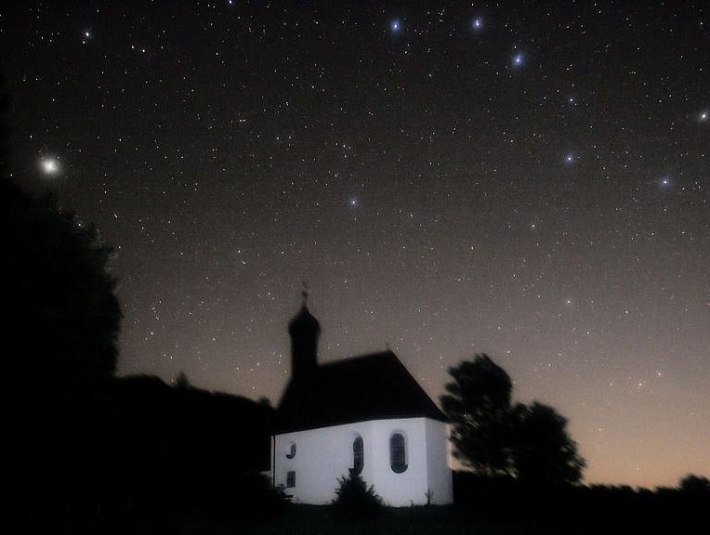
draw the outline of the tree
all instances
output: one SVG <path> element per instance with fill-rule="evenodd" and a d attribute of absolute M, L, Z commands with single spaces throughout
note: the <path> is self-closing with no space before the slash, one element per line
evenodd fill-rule
<path fill-rule="evenodd" d="M 696 494 L 710 494 L 710 480 L 706 477 L 693 474 L 688 474 L 681 479 L 679 483 L 679 489 L 687 493 Z"/>
<path fill-rule="evenodd" d="M 112 404 L 107 392 L 116 367 L 117 345 L 121 314 L 115 291 L 115 281 L 108 270 L 112 250 L 104 245 L 96 229 L 59 210 L 53 198 L 37 199 L 25 193 L 10 177 L 20 181 L 24 178 L 10 173 L 6 120 L 7 99 L 0 88 L 0 288 L 5 314 L 0 324 L 8 399 L 12 402 L 5 424 L 7 459 L 13 459 L 6 478 L 23 517 L 22 523 L 27 532 L 45 532 L 72 517 L 71 508 L 81 503 L 90 512 L 101 510 L 100 502 L 113 457 L 120 452 L 111 447 Z M 94 512 L 84 518 L 96 518 Z"/>
<path fill-rule="evenodd" d="M 451 439 L 455 447 L 454 455 L 466 465 L 487 476 L 509 473 L 511 469 L 510 444 L 510 412 L 512 381 L 504 369 L 497 365 L 485 354 L 475 355 L 473 361 L 462 361 L 459 366 L 448 369 L 454 381 L 446 385 L 447 394 L 441 397 L 443 409 L 452 426 Z"/>
<path fill-rule="evenodd" d="M 22 383 L 45 386 L 59 384 L 74 387 L 112 376 L 116 368 L 117 344 L 121 315 L 119 304 L 115 294 L 115 281 L 107 269 L 112 250 L 103 244 L 96 229 L 79 221 L 70 214 L 61 212 L 52 198 L 38 200 L 30 197 L 8 179 L 0 180 L 0 246 L 4 258 L 0 272 L 0 282 L 4 305 L 11 313 L 3 325 L 5 346 L 12 355 L 12 365 L 16 367 L 14 378 Z"/>
<path fill-rule="evenodd" d="M 553 408 L 538 402 L 528 406 L 519 403 L 513 410 L 513 429 L 512 460 L 516 477 L 522 483 L 538 486 L 547 486 L 575 484 L 580 481 L 586 463 L 578 454 L 576 444 L 570 437 L 566 429 L 567 420 Z"/>
<path fill-rule="evenodd" d="M 59 211 L 53 199 L 37 200 L 27 195 L 5 176 L 0 182 L 0 248 L 3 260 L 0 264 L 0 293 L 6 314 L 0 326 L 9 387 L 7 391 L 13 404 L 7 432 L 14 472 L 10 477 L 19 500 L 26 505 L 28 517 L 38 521 L 67 514 L 55 508 L 68 507 L 71 500 L 94 500 L 112 457 L 109 434 L 111 418 L 106 387 L 115 370 L 121 312 L 114 292 L 115 282 L 107 269 L 111 250 L 103 245 L 96 230 Z"/>
<path fill-rule="evenodd" d="M 537 402 L 529 406 L 521 404 L 511 405 L 512 381 L 504 369 L 497 365 L 486 354 L 476 355 L 472 361 L 464 361 L 449 371 L 454 381 L 446 385 L 447 394 L 441 397 L 443 409 L 452 426 L 451 440 L 455 447 L 454 455 L 480 474 L 487 477 L 503 475 L 513 476 L 523 483 L 542 485 L 574 484 L 580 481 L 585 462 L 578 454 L 576 444 L 566 431 L 567 420 L 551 407 Z"/>

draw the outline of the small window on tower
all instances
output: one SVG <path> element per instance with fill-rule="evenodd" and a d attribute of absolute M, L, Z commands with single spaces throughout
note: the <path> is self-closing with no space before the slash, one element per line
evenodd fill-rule
<path fill-rule="evenodd" d="M 288 447 L 287 449 L 286 458 L 291 459 L 293 459 L 296 455 L 296 444 L 292 442 L 291 442 Z"/>
<path fill-rule="evenodd" d="M 286 483 L 286 487 L 289 488 L 294 488 L 296 485 L 296 472 L 294 471 L 288 471 L 287 474 Z"/>

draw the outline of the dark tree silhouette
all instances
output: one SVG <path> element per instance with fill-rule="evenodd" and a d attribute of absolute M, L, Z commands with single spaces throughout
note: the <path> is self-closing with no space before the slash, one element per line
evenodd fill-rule
<path fill-rule="evenodd" d="M 111 249 L 103 244 L 96 229 L 59 210 L 52 198 L 37 200 L 28 196 L 9 180 L 1 180 L 0 185 L 0 245 L 4 259 L 0 274 L 4 305 L 11 313 L 3 325 L 4 342 L 15 371 L 13 379 L 25 385 L 33 385 L 40 389 L 49 386 L 65 385 L 71 388 L 109 377 L 115 372 L 117 351 L 116 343 L 120 325 L 121 313 L 115 293 L 115 281 L 108 271 Z"/>
<path fill-rule="evenodd" d="M 14 406 L 7 428 L 9 456 L 13 461 L 11 480 L 15 495 L 22 504 L 31 531 L 46 531 L 45 527 L 76 516 L 84 521 L 96 516 L 74 510 L 76 503 L 88 512 L 100 509 L 98 496 L 104 492 L 102 475 L 111 462 L 108 445 L 110 420 L 105 388 L 116 367 L 116 343 L 121 315 L 114 289 L 114 280 L 106 270 L 111 249 L 102 245 L 94 227 L 81 225 L 73 217 L 60 213 L 52 199 L 36 200 L 26 195 L 7 178 L 0 182 L 0 248 L 3 260 L 0 264 L 0 294 L 7 314 L 1 326 L 9 396 Z"/>
<path fill-rule="evenodd" d="M 12 460 L 7 479 L 28 532 L 42 532 L 76 515 L 81 518 L 94 517 L 104 490 L 103 476 L 111 463 L 109 402 L 107 388 L 116 366 L 116 344 L 121 316 L 113 277 L 107 272 L 111 250 L 103 244 L 96 229 L 59 210 L 53 198 L 36 199 L 25 193 L 10 177 L 21 182 L 24 177 L 10 174 L 8 160 L 9 148 L 4 142 L 6 97 L 0 96 L 0 215 L 0 293 L 6 313 L 0 326 L 3 345 L 7 397 L 13 405 L 5 425 L 7 457 Z M 85 515 L 75 510 L 76 503 L 92 513 Z"/>
<path fill-rule="evenodd" d="M 464 361 L 457 366 L 448 369 L 454 381 L 446 385 L 447 394 L 441 397 L 442 407 L 452 426 L 451 439 L 455 447 L 454 455 L 466 465 L 485 475 L 508 474 L 511 470 L 509 446 L 510 442 L 510 411 L 512 383 L 510 378 L 503 368 L 497 365 L 486 354 L 476 355 L 472 361 Z"/>
<path fill-rule="evenodd" d="M 454 381 L 446 385 L 447 394 L 441 397 L 443 409 L 452 426 L 451 440 L 455 447 L 454 455 L 482 476 L 513 476 L 522 483 L 549 486 L 579 483 L 586 462 L 578 455 L 576 444 L 569 436 L 566 429 L 567 420 L 550 407 L 536 402 L 529 406 L 521 404 L 511 406 L 512 382 L 505 370 L 493 362 L 486 354 L 475 356 L 472 361 L 465 361 L 449 370 Z"/>
<path fill-rule="evenodd" d="M 512 458 L 515 475 L 521 483 L 536 486 L 551 486 L 575 484 L 580 481 L 586 463 L 578 454 L 576 444 L 570 437 L 566 429 L 567 420 L 553 408 L 538 402 L 528 406 L 519 403 L 513 410 L 513 429 Z"/>
<path fill-rule="evenodd" d="M 680 479 L 679 488 L 684 492 L 694 494 L 705 494 L 710 495 L 710 480 L 706 477 L 693 474 L 689 474 Z"/>
<path fill-rule="evenodd" d="M 176 497 L 201 499 L 244 492 L 245 476 L 254 477 L 269 468 L 271 435 L 275 416 L 275 410 L 242 397 L 202 390 L 186 382 L 172 387 L 157 377 L 151 376 L 120 377 L 113 381 L 113 398 L 119 407 L 114 423 L 118 455 L 116 461 L 118 475 L 123 485 L 136 501 L 154 504 L 157 500 Z"/>

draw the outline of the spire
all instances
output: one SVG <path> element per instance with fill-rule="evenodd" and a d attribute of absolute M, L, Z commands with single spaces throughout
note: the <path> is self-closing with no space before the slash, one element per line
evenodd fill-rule
<path fill-rule="evenodd" d="M 292 319 L 289 323 L 288 328 L 291 340 L 292 378 L 299 379 L 308 376 L 317 366 L 317 344 L 320 331 L 320 326 L 318 321 L 310 312 L 307 307 L 308 291 L 305 282 L 302 292 L 302 305 L 300 311 Z"/>

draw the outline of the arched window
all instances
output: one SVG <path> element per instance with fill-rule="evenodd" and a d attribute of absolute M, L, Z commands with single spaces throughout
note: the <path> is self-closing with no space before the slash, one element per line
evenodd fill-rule
<path fill-rule="evenodd" d="M 364 448 L 363 439 L 358 435 L 354 440 L 352 445 L 353 451 L 353 463 L 352 474 L 359 475 L 362 471 L 364 464 Z"/>
<path fill-rule="evenodd" d="M 397 432 L 392 434 L 390 440 L 390 461 L 391 469 L 396 473 L 404 473 L 407 469 L 406 441 L 404 435 L 401 433 Z"/>
<path fill-rule="evenodd" d="M 288 447 L 287 449 L 286 458 L 291 459 L 293 459 L 296 455 L 296 444 L 292 442 L 290 442 Z"/>

